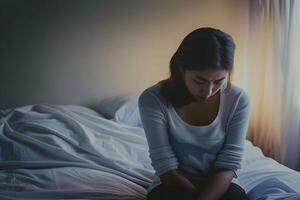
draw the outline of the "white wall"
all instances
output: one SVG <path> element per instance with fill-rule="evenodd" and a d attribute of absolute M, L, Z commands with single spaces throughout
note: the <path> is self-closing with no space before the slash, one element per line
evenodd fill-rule
<path fill-rule="evenodd" d="M 101 99 L 123 93 L 130 93 L 140 91 L 149 86 L 168 76 L 170 58 L 185 35 L 198 27 L 207 26 L 218 28 L 232 35 L 236 41 L 237 47 L 235 66 L 236 72 L 243 63 L 243 57 L 248 21 L 249 0 L 219 0 L 177 1 L 173 0 L 157 1 L 136 0 L 116 1 L 80 1 L 56 0 L 49 1 L 25 0 L 23 1 L 7 1 L 11 3 L 0 3 L 3 11 L 2 26 L 0 37 L 1 42 L 0 69 L 0 108 L 45 102 L 59 104 L 74 104 L 94 106 Z"/>

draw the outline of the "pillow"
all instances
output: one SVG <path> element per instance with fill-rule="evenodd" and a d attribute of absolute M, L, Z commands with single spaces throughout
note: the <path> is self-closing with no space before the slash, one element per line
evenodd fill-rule
<path fill-rule="evenodd" d="M 139 94 L 135 94 L 127 98 L 127 99 L 115 113 L 114 118 L 115 121 L 121 123 L 131 126 L 138 127 L 143 127 L 141 120 L 138 106 L 138 102 Z"/>
<path fill-rule="evenodd" d="M 99 104 L 100 108 L 100 112 L 105 118 L 115 120 L 113 121 L 131 126 L 138 127 L 142 127 L 142 123 L 140 117 L 138 105 L 138 99 L 140 95 L 140 93 L 136 93 L 134 94 L 127 94 L 119 95 L 101 100 Z"/>
<path fill-rule="evenodd" d="M 110 119 L 114 118 L 114 116 L 116 112 L 125 102 L 129 101 L 132 96 L 127 94 L 125 95 L 119 95 L 111 97 L 104 99 L 99 102 L 99 110 L 100 112 L 105 118 Z"/>

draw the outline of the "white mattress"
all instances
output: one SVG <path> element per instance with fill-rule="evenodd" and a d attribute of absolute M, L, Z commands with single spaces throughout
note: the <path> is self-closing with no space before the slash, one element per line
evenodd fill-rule
<path fill-rule="evenodd" d="M 154 177 L 154 171 L 150 163 L 147 143 L 143 129 L 124 125 L 106 119 L 94 111 L 84 107 L 76 106 L 35 105 L 22 107 L 12 110 L 1 110 L 0 133 L 0 199 L 109 199 L 146 199 L 146 189 Z M 300 199 L 300 173 L 290 169 L 263 155 L 260 149 L 252 145 L 251 141 L 247 141 L 242 169 L 238 171 L 238 179 L 251 199 L 265 199 L 269 200 L 278 199 Z"/>

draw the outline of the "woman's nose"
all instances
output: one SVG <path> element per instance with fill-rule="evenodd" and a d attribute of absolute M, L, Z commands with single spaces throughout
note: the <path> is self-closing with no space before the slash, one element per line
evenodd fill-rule
<path fill-rule="evenodd" d="M 213 84 L 209 84 L 211 85 L 206 85 L 208 86 L 204 88 L 203 93 L 204 96 L 209 97 L 212 93 L 213 88 Z"/>

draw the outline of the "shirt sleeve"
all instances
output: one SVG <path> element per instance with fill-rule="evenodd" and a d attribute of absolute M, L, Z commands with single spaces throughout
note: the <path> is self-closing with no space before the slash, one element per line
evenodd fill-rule
<path fill-rule="evenodd" d="M 139 103 L 139 108 L 141 119 L 145 132 L 147 140 L 149 146 L 149 150 L 150 158 L 152 162 L 151 163 L 155 171 L 157 176 L 159 176 L 170 170 L 177 169 L 178 163 L 175 153 L 170 145 L 168 131 L 166 114 L 163 110 L 161 103 L 157 96 L 149 92 L 143 92 L 139 98 L 138 105 Z"/>
<path fill-rule="evenodd" d="M 249 118 L 250 104 L 249 99 L 246 93 L 242 91 L 233 107 L 232 112 L 229 117 L 229 122 L 227 128 L 225 141 L 223 147 L 218 154 L 216 160 L 214 164 L 217 169 L 229 169 L 235 171 L 235 176 L 237 178 L 236 171 L 241 168 L 241 163 L 243 155 L 244 144 L 246 139 Z"/>

